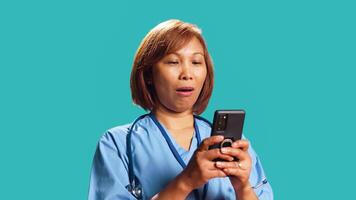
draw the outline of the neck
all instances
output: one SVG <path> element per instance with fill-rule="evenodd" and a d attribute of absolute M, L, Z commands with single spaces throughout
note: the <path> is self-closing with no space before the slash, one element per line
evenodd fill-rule
<path fill-rule="evenodd" d="M 194 118 L 192 110 L 188 110 L 183 112 L 175 112 L 167 109 L 162 106 L 158 106 L 157 108 L 153 110 L 153 112 L 159 122 L 163 124 L 167 129 L 172 130 L 178 130 L 193 127 L 194 123 Z"/>

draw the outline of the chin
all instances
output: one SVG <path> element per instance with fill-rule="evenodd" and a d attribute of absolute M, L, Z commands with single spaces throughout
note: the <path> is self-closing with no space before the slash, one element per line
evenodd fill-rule
<path fill-rule="evenodd" d="M 174 106 L 173 109 L 170 109 L 175 112 L 180 113 L 188 111 L 192 111 L 193 107 L 193 105 L 189 106 L 186 105 L 182 106 Z"/>
<path fill-rule="evenodd" d="M 188 110 L 193 111 L 193 107 L 196 101 L 191 101 L 191 100 L 189 101 L 181 102 L 177 102 L 174 104 L 173 104 L 171 108 L 173 108 L 172 110 L 176 112 L 179 112 L 180 113 L 188 111 Z"/>
<path fill-rule="evenodd" d="M 192 99 L 188 101 L 181 101 L 171 100 L 170 103 L 166 104 L 160 104 L 163 106 L 167 109 L 171 111 L 171 112 L 180 113 L 186 112 L 188 111 L 192 111 L 195 103 L 195 101 L 192 101 Z"/>

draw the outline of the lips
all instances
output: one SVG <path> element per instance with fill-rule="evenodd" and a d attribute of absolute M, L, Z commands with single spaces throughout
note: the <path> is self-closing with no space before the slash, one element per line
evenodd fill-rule
<path fill-rule="evenodd" d="M 192 95 L 194 90 L 194 88 L 189 86 L 184 86 L 186 87 L 178 87 L 176 90 L 176 92 L 178 95 L 186 97 Z"/>
<path fill-rule="evenodd" d="M 178 87 L 176 91 L 185 92 L 193 91 L 195 89 L 192 87 L 179 87 L 179 89 Z"/>

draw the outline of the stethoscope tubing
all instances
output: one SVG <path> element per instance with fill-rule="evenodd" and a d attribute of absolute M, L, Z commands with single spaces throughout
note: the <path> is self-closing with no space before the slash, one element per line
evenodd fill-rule
<path fill-rule="evenodd" d="M 138 121 L 148 116 L 152 119 L 164 137 L 171 151 L 176 159 L 182 167 L 184 169 L 186 165 L 178 153 L 168 135 L 162 126 L 153 114 L 154 113 L 149 113 L 140 116 L 133 122 L 129 129 L 126 143 L 127 147 L 129 178 L 129 183 L 128 188 L 133 196 L 137 199 L 142 199 L 143 192 L 140 184 L 138 180 L 135 176 L 133 162 L 132 154 L 131 143 L 132 130 Z M 198 127 L 194 119 L 194 126 L 196 137 L 198 142 L 198 146 L 200 145 L 201 139 Z M 194 115 L 194 118 L 200 119 L 208 124 L 212 128 L 212 123 L 206 119 L 198 115 Z M 251 188 L 256 189 L 260 187 L 268 182 L 266 178 L 263 178 L 262 182 Z M 203 198 L 205 200 L 208 188 L 208 183 L 204 185 L 203 192 Z M 199 199 L 199 193 L 196 188 L 194 191 L 196 199 Z"/>
<path fill-rule="evenodd" d="M 148 116 L 152 119 L 157 126 L 167 142 L 168 145 L 171 151 L 176 159 L 182 167 L 183 169 L 187 166 L 186 165 L 180 156 L 170 140 L 168 135 L 164 129 L 153 114 L 154 113 L 150 113 L 139 116 L 134 122 L 133 122 L 129 129 L 126 143 L 127 147 L 129 179 L 129 184 L 127 188 L 136 199 L 142 199 L 143 192 L 140 184 L 138 180 L 135 176 L 133 163 L 131 143 L 132 131 L 137 122 L 144 118 Z M 198 142 L 198 146 L 199 146 L 201 142 L 201 138 L 198 127 L 194 119 L 194 126 L 196 137 Z M 208 183 L 204 185 L 203 192 L 203 198 L 201 199 L 205 199 L 208 188 Z M 195 115 L 194 116 L 194 117 L 204 121 L 205 122 L 211 126 L 211 123 L 206 119 L 202 117 Z M 196 189 L 194 192 L 196 199 L 200 199 L 198 190 Z"/>

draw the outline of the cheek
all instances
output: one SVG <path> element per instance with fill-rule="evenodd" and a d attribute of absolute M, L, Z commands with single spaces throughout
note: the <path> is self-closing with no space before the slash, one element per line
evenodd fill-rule
<path fill-rule="evenodd" d="M 169 71 L 157 71 L 153 79 L 154 85 L 156 89 L 156 90 L 159 94 L 157 95 L 161 95 L 165 96 L 167 93 L 167 91 L 170 91 L 172 87 L 173 84 L 174 86 L 175 74 Z"/>
<path fill-rule="evenodd" d="M 196 76 L 197 82 L 201 85 L 204 83 L 207 76 L 207 72 L 206 67 L 205 69 L 201 69 L 196 72 Z"/>
<path fill-rule="evenodd" d="M 160 96 L 163 92 L 164 91 L 168 90 L 167 89 L 167 84 L 165 84 L 166 82 L 164 78 L 162 77 L 156 77 L 154 81 L 154 86 L 158 95 Z"/>
<path fill-rule="evenodd" d="M 175 77 L 171 74 L 165 73 L 167 74 L 162 74 L 158 75 L 154 81 L 156 84 L 158 86 L 162 88 L 168 88 L 172 85 L 174 81 L 173 81 Z"/>

